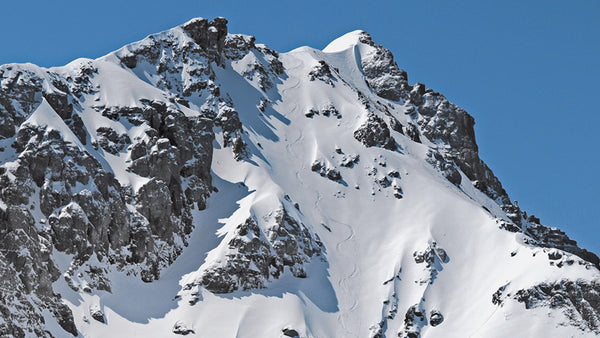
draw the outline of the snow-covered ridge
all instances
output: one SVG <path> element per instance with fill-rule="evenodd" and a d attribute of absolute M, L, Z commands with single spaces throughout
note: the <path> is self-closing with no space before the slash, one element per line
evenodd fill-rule
<path fill-rule="evenodd" d="M 597 335 L 600 331 L 599 257 L 581 248 L 558 229 L 545 227 L 511 201 L 497 178 L 479 157 L 471 115 L 421 83 L 409 84 L 406 72 L 398 67 L 391 53 L 362 31 L 353 31 L 333 41 L 323 51 L 304 46 L 282 55 L 255 41 L 253 36 L 228 33 L 226 18 L 196 18 L 178 27 L 146 37 L 96 60 L 78 59 L 65 66 L 47 69 L 28 64 L 0 65 L 0 293 L 7 301 L 0 305 L 0 334 L 10 336 L 164 336 L 182 334 L 203 337 L 228 336 L 271 337 L 498 336 L 534 336 Z"/>

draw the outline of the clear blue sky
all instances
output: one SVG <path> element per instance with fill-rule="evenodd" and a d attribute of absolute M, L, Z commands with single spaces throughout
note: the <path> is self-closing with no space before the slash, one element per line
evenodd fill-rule
<path fill-rule="evenodd" d="M 408 71 L 410 82 L 421 82 L 440 92 L 472 114 L 476 120 L 476 133 L 482 157 L 500 178 L 512 199 L 516 199 L 523 209 L 540 217 L 543 224 L 562 228 L 584 247 L 600 253 L 599 159 L 600 153 L 600 106 L 597 102 L 600 94 L 600 2 L 595 0 L 553 1 L 368 1 L 152 1 L 60 1 L 11 1 L 3 4 L 0 16 L 0 63 L 31 62 L 45 66 L 62 65 L 78 57 L 98 57 L 149 34 L 170 28 L 198 16 L 209 18 L 220 16 L 228 17 L 230 31 L 255 35 L 257 40 L 281 52 L 303 45 L 322 48 L 331 40 L 351 30 L 362 29 L 370 32 L 375 41 L 392 50 L 400 67 Z"/>

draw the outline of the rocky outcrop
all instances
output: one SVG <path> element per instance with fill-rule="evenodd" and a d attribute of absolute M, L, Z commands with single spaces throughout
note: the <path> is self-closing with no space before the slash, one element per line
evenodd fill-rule
<path fill-rule="evenodd" d="M 0 209 L 0 274 L 0 296 L 3 300 L 0 304 L 0 336 L 6 336 L 23 337 L 29 335 L 42 337 L 51 335 L 47 331 L 44 317 L 42 311 L 46 310 L 53 314 L 58 324 L 67 332 L 74 336 L 77 335 L 72 313 L 68 307 L 61 302 L 61 297 L 53 292 L 51 283 L 59 277 L 59 272 L 50 257 L 52 245 L 44 234 L 38 234 L 34 226 L 34 220 L 27 209 L 17 206 L 10 206 L 5 209 Z"/>
<path fill-rule="evenodd" d="M 435 168 L 449 181 L 459 188 L 462 181 L 462 177 L 460 173 L 453 162 L 447 159 L 439 152 L 430 150 L 427 154 L 427 162 L 431 164 Z"/>
<path fill-rule="evenodd" d="M 419 338 L 422 327 L 427 324 L 427 320 L 424 312 L 417 303 L 408 309 L 405 315 L 404 323 L 404 327 L 402 331 L 398 335 L 398 337 L 409 338 Z"/>
<path fill-rule="evenodd" d="M 475 122 L 472 116 L 457 106 L 449 102 L 444 96 L 429 89 L 426 90 L 423 84 L 417 83 L 406 93 L 408 97 L 407 102 L 418 114 L 417 120 L 421 134 L 432 142 L 437 144 L 442 143 L 449 146 L 440 151 L 447 162 L 453 162 L 474 183 L 477 188 L 499 203 L 511 203 L 500 182 L 490 169 L 478 156 L 478 150 L 473 127 Z M 458 176 L 451 174 L 447 176 L 455 178 Z"/>
<path fill-rule="evenodd" d="M 464 183 L 459 170 L 472 182 L 473 186 L 501 205 L 511 222 L 505 223 L 505 228 L 522 232 L 531 237 L 533 242 L 544 247 L 557 248 L 574 254 L 599 267 L 600 259 L 594 254 L 577 246 L 577 243 L 558 230 L 542 226 L 536 218 L 529 220 L 526 214 L 520 210 L 516 204 L 512 203 L 502 185 L 489 167 L 479 158 L 474 129 L 475 119 L 461 108 L 450 102 L 441 94 L 427 88 L 421 82 L 409 87 L 405 71 L 398 69 L 389 51 L 374 43 L 368 34 L 364 33 L 360 36 L 360 42 L 375 48 L 373 52 L 362 55 L 362 68 L 367 82 L 373 91 L 381 97 L 395 101 L 402 100 L 407 113 L 416 124 L 410 123 L 404 126 L 390 117 L 392 129 L 402 133 L 416 142 L 422 143 L 422 136 L 437 146 L 428 152 L 427 161 L 454 185 L 459 186 Z M 385 143 L 389 148 L 392 142 L 386 143 L 388 132 L 387 123 L 370 114 L 368 121 L 355 132 L 355 137 L 368 146 L 380 146 Z M 373 105 L 360 91 L 357 95 L 367 110 L 371 110 Z M 385 112 L 386 106 L 380 106 Z"/>
<path fill-rule="evenodd" d="M 225 40 L 228 31 L 227 26 L 228 21 L 225 18 L 219 17 L 209 22 L 207 19 L 201 18 L 196 18 L 189 21 L 182 26 L 183 29 L 194 41 L 198 45 L 204 50 L 211 52 L 216 52 L 216 54 L 211 53 L 214 57 L 214 61 L 221 65 L 223 61 L 220 56 L 223 50 L 225 44 Z"/>
<path fill-rule="evenodd" d="M 194 330 L 189 328 L 181 321 L 177 321 L 173 326 L 172 331 L 175 334 L 183 335 L 187 335 L 191 333 L 195 333 L 195 331 Z"/>
<path fill-rule="evenodd" d="M 393 137 L 391 136 L 389 128 L 383 119 L 371 112 L 369 112 L 367 116 L 367 120 L 354 131 L 354 138 L 365 145 L 367 147 L 372 147 L 376 146 L 391 150 L 396 149 L 396 143 Z"/>
<path fill-rule="evenodd" d="M 206 268 L 197 281 L 184 286 L 184 290 L 190 290 L 198 284 L 215 293 L 229 293 L 239 289 L 246 290 L 266 287 L 268 281 L 279 278 L 287 266 L 295 278 L 306 278 L 307 274 L 304 265 L 310 262 L 312 256 L 320 256 L 322 249 L 322 243 L 310 233 L 306 227 L 291 217 L 284 208 L 271 214 L 268 220 L 268 228 L 263 230 L 254 218 L 249 218 L 243 223 L 237 226 L 233 235 L 227 242 L 228 253 L 225 261 L 214 264 Z"/>
<path fill-rule="evenodd" d="M 379 45 L 375 44 L 368 33 L 362 32 L 359 41 L 373 47 L 375 51 L 362 56 L 361 65 L 364 75 L 368 84 L 378 96 L 394 101 L 400 100 L 408 87 L 407 73 L 399 68 L 394 60 L 392 53 L 388 50 Z"/>
<path fill-rule="evenodd" d="M 542 247 L 555 248 L 574 254 L 600 269 L 600 260 L 597 255 L 585 249 L 578 247 L 576 241 L 571 239 L 562 231 L 556 228 L 546 227 L 535 222 L 533 218 L 532 221 L 528 222 L 525 233 L 529 235 L 534 241 L 538 245 Z"/>
<path fill-rule="evenodd" d="M 325 61 L 321 60 L 314 66 L 313 66 L 308 75 L 310 81 L 320 80 L 327 84 L 332 85 L 334 84 L 334 78 L 329 65 Z"/>
<path fill-rule="evenodd" d="M 83 96 L 95 94 L 99 88 L 91 79 L 97 71 L 93 61 L 84 61 L 74 65 L 72 73 L 56 73 L 31 66 L 0 66 L 0 118 L 3 122 L 0 138 L 9 139 L 14 156 L 0 165 L 0 243 L 3 254 L 2 278 L 6 283 L 0 292 L 3 299 L 12 299 L 11 303 L 1 309 L 0 330 L 1 334 L 47 336 L 42 311 L 48 310 L 66 331 L 76 335 L 72 314 L 53 291 L 51 284 L 61 276 L 50 257 L 54 249 L 74 256 L 72 267 L 65 275 L 68 285 L 77 290 L 91 292 L 92 288 L 109 291 L 111 287 L 102 270 L 85 275 L 90 281 L 86 284 L 75 283 L 72 273 L 94 256 L 101 262 L 138 275 L 146 282 L 158 278 L 161 269 L 172 262 L 181 251 L 192 228 L 191 209 L 204 209 L 211 187 L 210 167 L 214 137 L 212 120 L 202 115 L 186 115 L 180 108 L 185 102 L 176 97 L 162 101 L 140 99 L 140 104 L 129 106 L 95 106 L 97 113 L 117 123 L 144 129 L 143 137 L 133 138 L 107 125 L 87 130 L 80 115 L 84 103 Z M 108 165 L 90 154 L 96 151 L 130 157 L 129 171 L 147 181 L 137 191 L 130 185 L 121 185 Z M 133 68 L 153 58 L 156 45 L 150 44 L 128 53 L 127 66 Z M 23 123 L 41 104 L 47 104 L 61 122 L 45 126 L 49 121 Z M 152 197 L 161 197 L 158 205 Z M 224 48 L 217 43 L 215 49 Z"/>
<path fill-rule="evenodd" d="M 434 281 L 439 271 L 443 270 L 443 264 L 448 263 L 449 258 L 445 250 L 438 246 L 436 242 L 432 242 L 423 250 L 415 251 L 413 254 L 414 261 L 418 264 L 422 264 L 425 266 L 424 271 L 426 271 L 426 276 L 423 278 L 417 281 L 420 284 L 432 284 Z"/>
<path fill-rule="evenodd" d="M 444 318 L 442 314 L 437 310 L 432 310 L 430 316 L 430 321 L 429 319 L 430 325 L 434 327 L 439 325 L 443 322 Z"/>
<path fill-rule="evenodd" d="M 599 281 L 569 280 L 564 279 L 556 282 L 542 283 L 525 289 L 521 289 L 512 294 L 505 292 L 505 287 L 500 289 L 494 294 L 493 303 L 500 306 L 509 299 L 523 303 L 526 309 L 531 309 L 541 307 L 545 307 L 559 311 L 564 315 L 566 320 L 565 325 L 571 325 L 579 328 L 583 331 L 591 332 L 595 334 L 600 334 L 600 285 Z"/>
<path fill-rule="evenodd" d="M 340 171 L 334 167 L 328 166 L 324 163 L 321 161 L 314 161 L 311 165 L 311 170 L 318 173 L 322 176 L 327 178 L 333 181 L 341 181 L 342 177 Z"/>

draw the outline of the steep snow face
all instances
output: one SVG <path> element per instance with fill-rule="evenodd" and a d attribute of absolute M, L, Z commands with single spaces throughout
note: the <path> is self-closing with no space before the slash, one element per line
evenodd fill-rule
<path fill-rule="evenodd" d="M 580 248 L 560 230 L 546 227 L 511 203 L 497 178 L 478 157 L 471 116 L 422 84 L 409 85 L 406 72 L 398 68 L 390 52 L 372 41 L 367 32 L 355 31 L 338 38 L 321 51 L 305 46 L 281 55 L 245 35 L 227 34 L 226 19 L 195 19 L 171 30 L 149 36 L 97 60 L 77 60 L 67 66 L 45 70 L 28 64 L 1 67 L 0 117 L 8 124 L 0 130 L 2 150 L 0 220 L 2 295 L 14 300 L 1 306 L 0 333 L 17 336 L 64 336 L 68 333 L 92 337 L 170 336 L 179 334 L 203 337 L 291 337 L 586 336 L 600 334 L 600 278 L 597 256 Z"/>

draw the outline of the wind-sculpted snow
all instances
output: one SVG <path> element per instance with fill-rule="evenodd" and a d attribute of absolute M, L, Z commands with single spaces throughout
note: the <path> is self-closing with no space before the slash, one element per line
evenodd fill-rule
<path fill-rule="evenodd" d="M 507 336 L 591 336 L 598 333 L 598 256 L 581 248 L 562 231 L 546 227 L 511 201 L 497 178 L 479 156 L 471 115 L 421 83 L 411 85 L 390 51 L 375 43 L 367 33 L 356 30 L 337 39 L 321 51 L 307 47 L 280 54 L 257 42 L 253 36 L 228 33 L 227 20 L 196 18 L 178 27 L 149 36 L 96 60 L 78 59 L 63 67 L 46 69 L 29 64 L 0 65 L 0 297 L 0 336 L 158 336 L 181 335 L 209 337 L 350 337 Z"/>

